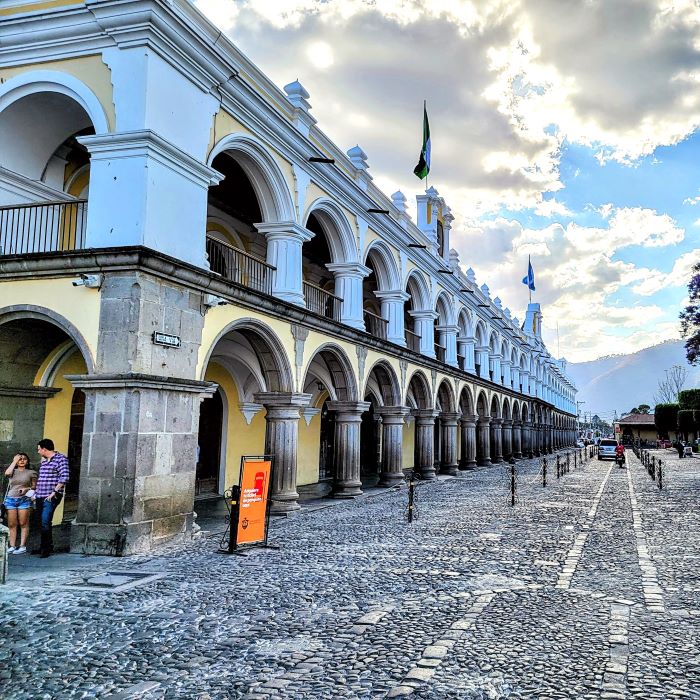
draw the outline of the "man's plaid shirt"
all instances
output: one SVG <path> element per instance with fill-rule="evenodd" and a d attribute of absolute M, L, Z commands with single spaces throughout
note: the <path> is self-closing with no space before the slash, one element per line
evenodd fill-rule
<path fill-rule="evenodd" d="M 69 478 L 69 464 L 66 456 L 57 451 L 50 459 L 41 461 L 37 483 L 35 490 L 37 498 L 45 498 L 51 494 L 58 483 L 66 484 Z"/>

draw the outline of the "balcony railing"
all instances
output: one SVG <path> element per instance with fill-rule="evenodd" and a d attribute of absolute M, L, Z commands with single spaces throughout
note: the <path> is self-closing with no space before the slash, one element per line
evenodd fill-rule
<path fill-rule="evenodd" d="M 312 312 L 335 321 L 340 322 L 341 314 L 341 304 L 343 300 L 335 295 L 311 283 L 304 281 L 303 286 L 306 308 Z"/>
<path fill-rule="evenodd" d="M 441 362 L 445 363 L 446 348 L 435 342 L 434 348 L 435 346 L 435 351 L 436 359 Z"/>
<path fill-rule="evenodd" d="M 263 260 L 216 239 L 207 236 L 206 248 L 211 270 L 222 275 L 226 279 L 230 281 L 266 294 L 271 294 L 272 272 L 276 269 Z"/>
<path fill-rule="evenodd" d="M 458 353 L 457 355 L 457 359 L 458 365 L 461 370 L 466 371 L 466 358 L 465 356 Z"/>
<path fill-rule="evenodd" d="M 385 340 L 387 339 L 388 323 L 389 321 L 367 310 L 364 310 L 364 319 L 367 332 L 376 337 Z"/>
<path fill-rule="evenodd" d="M 75 200 L 73 201 L 56 201 L 0 207 L 0 255 L 43 252 L 64 251 L 84 248 L 87 213 L 87 200 Z"/>
<path fill-rule="evenodd" d="M 420 344 L 421 336 L 405 327 L 405 334 L 406 344 L 409 349 L 416 352 L 420 352 Z"/>

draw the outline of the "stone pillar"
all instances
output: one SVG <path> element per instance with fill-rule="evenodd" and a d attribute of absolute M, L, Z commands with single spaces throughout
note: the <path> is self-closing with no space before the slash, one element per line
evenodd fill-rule
<path fill-rule="evenodd" d="M 477 465 L 476 458 L 476 422 L 479 416 L 471 415 L 464 415 L 461 419 L 461 456 L 459 468 L 462 470 L 474 469 Z"/>
<path fill-rule="evenodd" d="M 458 366 L 457 357 L 457 333 L 459 329 L 458 325 L 442 325 L 436 327 L 440 335 L 440 343 L 445 349 L 445 363 L 454 366 Z"/>
<path fill-rule="evenodd" d="M 503 457 L 502 430 L 503 419 L 499 418 L 492 418 L 491 423 L 492 436 L 493 436 L 494 451 L 491 458 L 493 463 L 503 463 Z"/>
<path fill-rule="evenodd" d="M 428 357 L 435 358 L 434 327 L 434 321 L 438 315 L 435 311 L 429 310 L 422 310 L 420 311 L 409 311 L 410 315 L 414 318 L 414 325 L 415 331 L 420 337 L 420 353 Z"/>
<path fill-rule="evenodd" d="M 477 437 L 480 449 L 480 454 L 478 458 L 478 464 L 481 466 L 487 466 L 491 465 L 490 452 L 490 428 L 491 418 L 487 416 L 478 418 L 477 429 Z"/>
<path fill-rule="evenodd" d="M 358 262 L 329 263 L 325 267 L 335 275 L 335 295 L 342 299 L 340 321 L 344 324 L 365 331 L 365 326 L 363 314 L 363 280 L 372 270 Z"/>
<path fill-rule="evenodd" d="M 489 356 L 490 348 L 487 346 L 477 347 L 476 354 L 479 366 L 479 370 L 478 375 L 480 378 L 489 379 L 489 363 L 490 361 Z"/>
<path fill-rule="evenodd" d="M 523 457 L 522 438 L 522 423 L 514 419 L 512 427 L 512 438 L 513 456 L 515 459 L 519 459 Z"/>
<path fill-rule="evenodd" d="M 266 410 L 265 453 L 274 456 L 271 514 L 284 514 L 299 509 L 296 486 L 297 478 L 297 462 L 298 426 L 301 409 L 308 405 L 311 398 L 310 394 L 265 392 L 254 395 L 256 402 L 262 404 Z"/>
<path fill-rule="evenodd" d="M 334 401 L 329 403 L 329 409 L 335 411 L 335 448 L 334 455 L 335 477 L 333 496 L 337 498 L 351 498 L 361 494 L 360 431 L 362 414 L 370 408 L 369 402 Z"/>
<path fill-rule="evenodd" d="M 457 459 L 457 429 L 458 421 L 460 417 L 460 413 L 441 413 L 442 449 L 442 453 L 440 465 L 440 473 L 450 475 L 456 475 L 458 470 Z"/>
<path fill-rule="evenodd" d="M 520 371 L 518 367 L 513 366 L 511 369 L 511 386 L 515 391 L 520 392 Z"/>
<path fill-rule="evenodd" d="M 521 374 L 522 393 L 525 395 L 529 395 L 530 391 L 529 390 L 529 374 L 527 371 L 523 371 L 519 374 Z"/>
<path fill-rule="evenodd" d="M 465 363 L 464 370 L 472 374 L 475 374 L 475 353 L 474 338 L 466 336 L 459 336 L 457 340 L 459 352 L 465 359 Z"/>
<path fill-rule="evenodd" d="M 434 441 L 435 419 L 440 412 L 430 409 L 412 411 L 416 421 L 415 430 L 415 468 L 423 480 L 431 480 L 435 478 L 436 474 L 434 464 Z"/>
<path fill-rule="evenodd" d="M 522 438 L 522 450 L 524 458 L 533 458 L 532 443 L 531 428 L 532 424 L 528 421 L 523 421 L 521 430 Z"/>
<path fill-rule="evenodd" d="M 378 408 L 378 410 L 382 418 L 382 470 L 380 484 L 384 486 L 391 486 L 404 481 L 402 452 L 403 442 L 403 430 L 405 422 L 405 417 L 409 412 L 408 408 L 401 406 L 385 407 Z"/>
<path fill-rule="evenodd" d="M 375 291 L 374 294 L 381 302 L 381 316 L 388 321 L 387 332 L 387 341 L 406 347 L 404 323 L 404 304 L 411 296 L 402 290 L 394 290 L 392 291 Z"/>
<path fill-rule="evenodd" d="M 491 380 L 495 383 L 502 384 L 501 369 L 501 355 L 493 353 L 489 355 L 489 367 L 491 374 Z"/>
<path fill-rule="evenodd" d="M 272 275 L 272 296 L 305 307 L 305 301 L 302 280 L 302 245 L 313 237 L 313 233 L 295 223 L 289 222 L 263 222 L 254 224 L 258 231 L 265 235 L 267 243 L 267 262 L 276 268 Z"/>
<path fill-rule="evenodd" d="M 531 428 L 532 450 L 534 457 L 541 457 L 541 444 L 540 440 L 541 436 L 541 428 L 539 424 L 533 424 Z"/>
<path fill-rule="evenodd" d="M 509 419 L 504 419 L 503 422 L 502 434 L 503 452 L 503 457 L 506 462 L 513 456 L 513 421 Z"/>
<path fill-rule="evenodd" d="M 511 365 L 509 360 L 503 359 L 501 362 L 501 374 L 503 379 L 502 384 L 508 388 L 512 388 Z"/>

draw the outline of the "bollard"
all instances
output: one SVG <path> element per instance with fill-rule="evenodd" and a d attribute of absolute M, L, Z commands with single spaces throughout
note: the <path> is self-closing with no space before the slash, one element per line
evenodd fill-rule
<path fill-rule="evenodd" d="M 656 472 L 656 457 L 652 455 L 651 462 L 651 466 L 649 472 L 650 475 L 653 481 L 656 477 L 655 470 Z"/>
<path fill-rule="evenodd" d="M 660 459 L 659 461 L 658 468 L 658 487 L 660 491 L 662 489 L 663 471 L 663 464 Z"/>
<path fill-rule="evenodd" d="M 547 462 L 546 458 L 543 458 L 542 473 L 542 486 L 546 488 L 547 482 Z"/>
<path fill-rule="evenodd" d="M 511 499 L 511 506 L 514 507 L 516 499 L 516 472 L 515 461 L 512 457 L 510 460 L 510 477 Z"/>
<path fill-rule="evenodd" d="M 557 479 L 559 479 L 561 475 L 560 457 L 557 453 L 556 460 L 556 473 Z"/>
<path fill-rule="evenodd" d="M 567 475 L 570 471 L 570 453 L 567 452 L 566 459 L 565 473 L 567 473 Z"/>
<path fill-rule="evenodd" d="M 412 470 L 409 475 L 408 502 L 408 509 L 407 518 L 409 523 L 413 523 L 414 511 L 414 500 L 415 488 L 414 473 Z"/>

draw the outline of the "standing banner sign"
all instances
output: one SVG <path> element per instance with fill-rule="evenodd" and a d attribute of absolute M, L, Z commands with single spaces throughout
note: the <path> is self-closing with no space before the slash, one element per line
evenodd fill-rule
<path fill-rule="evenodd" d="M 243 456 L 241 462 L 239 484 L 230 489 L 230 516 L 228 553 L 235 553 L 240 545 L 258 545 L 267 546 L 269 515 L 271 502 L 270 493 L 273 461 L 271 456 Z"/>

